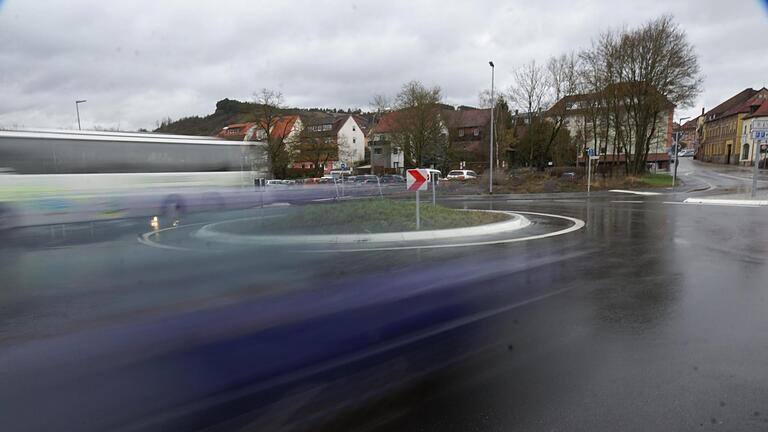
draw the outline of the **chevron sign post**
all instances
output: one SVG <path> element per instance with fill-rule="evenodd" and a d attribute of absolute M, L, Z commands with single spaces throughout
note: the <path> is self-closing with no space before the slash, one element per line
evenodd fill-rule
<path fill-rule="evenodd" d="M 416 229 L 420 231 L 420 196 L 419 191 L 428 189 L 428 184 L 429 174 L 427 170 L 423 169 L 410 169 L 406 171 L 406 181 L 407 191 L 416 191 Z"/>
<path fill-rule="evenodd" d="M 428 189 L 428 183 L 427 181 L 429 177 L 428 171 L 424 169 L 408 169 L 406 178 L 407 182 L 406 185 L 408 191 L 419 191 Z"/>

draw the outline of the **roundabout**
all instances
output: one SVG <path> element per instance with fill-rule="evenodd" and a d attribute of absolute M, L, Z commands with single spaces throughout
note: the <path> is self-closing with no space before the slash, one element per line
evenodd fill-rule
<path fill-rule="evenodd" d="M 273 235 L 255 234 L 237 228 L 242 224 L 257 221 L 261 219 L 279 217 L 275 215 L 238 218 L 208 223 L 180 225 L 147 232 L 139 236 L 138 241 L 146 246 L 171 250 L 195 252 L 215 252 L 238 248 L 277 248 L 306 253 L 388 251 L 422 249 L 455 248 L 523 242 L 568 234 L 582 229 L 585 225 L 583 220 L 567 216 L 539 212 L 486 210 L 471 209 L 465 211 L 498 213 L 509 217 L 505 221 L 468 227 L 433 230 L 373 233 L 292 235 Z"/>

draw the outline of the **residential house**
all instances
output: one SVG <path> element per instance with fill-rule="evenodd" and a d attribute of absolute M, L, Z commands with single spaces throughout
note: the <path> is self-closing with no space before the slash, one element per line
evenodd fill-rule
<path fill-rule="evenodd" d="M 232 124 L 228 125 L 221 129 L 217 135 L 217 137 L 224 139 L 231 140 L 242 141 L 245 137 L 251 128 L 256 125 L 256 122 L 248 122 L 242 123 Z"/>
<path fill-rule="evenodd" d="M 316 169 L 318 164 L 322 165 L 323 171 L 327 173 L 334 169 L 339 169 L 345 166 L 351 167 L 365 159 L 365 134 L 356 115 L 345 114 L 308 113 L 302 115 L 304 127 L 301 133 L 300 144 L 294 153 L 293 168 L 308 169 Z"/>
<path fill-rule="evenodd" d="M 701 146 L 697 158 L 706 162 L 729 164 L 738 164 L 741 158 L 742 151 L 743 119 L 746 115 L 751 115 L 768 93 L 768 89 L 755 90 L 748 87 L 704 114 L 704 121 Z"/>
<path fill-rule="evenodd" d="M 456 110 L 441 110 L 441 116 L 448 135 L 451 158 L 459 164 L 450 168 L 467 169 L 481 172 L 488 168 L 488 154 L 490 142 L 491 109 L 479 109 L 461 106 Z"/>
<path fill-rule="evenodd" d="M 750 113 L 745 115 L 742 119 L 741 151 L 739 161 L 743 165 L 753 165 L 755 157 L 755 146 L 761 146 L 759 161 L 759 167 L 766 167 L 765 161 L 768 144 L 768 138 L 765 137 L 766 134 L 761 134 L 761 137 L 755 137 L 754 134 L 757 130 L 764 130 L 768 128 L 768 99 L 762 93 L 758 93 L 753 97 L 753 101 L 750 107 Z"/>
<path fill-rule="evenodd" d="M 677 123 L 673 123 L 673 134 L 679 134 L 678 139 L 678 145 L 679 149 L 695 149 L 697 142 L 697 133 L 698 117 L 687 121 L 681 125 Z"/>
<path fill-rule="evenodd" d="M 218 137 L 229 140 L 248 141 L 264 141 L 266 137 L 264 130 L 264 125 L 257 122 L 248 122 L 226 125 L 217 135 Z M 294 142 L 302 128 L 301 118 L 295 115 L 278 117 L 270 129 L 270 135 L 274 138 L 281 138 L 290 143 Z"/>
<path fill-rule="evenodd" d="M 398 119 L 403 113 L 396 111 L 383 114 L 376 124 L 370 130 L 368 143 L 370 152 L 371 171 L 375 173 L 388 172 L 403 173 L 404 167 L 404 155 L 402 149 L 397 143 L 395 136 L 398 131 Z"/>
<path fill-rule="evenodd" d="M 480 172 L 488 167 L 488 151 L 491 114 L 490 109 L 479 109 L 461 105 L 457 109 L 440 103 L 436 110 L 442 137 L 440 150 L 432 149 L 429 155 L 424 156 L 425 166 L 441 169 L 470 169 Z M 371 164 L 373 172 L 401 172 L 405 166 L 404 153 L 397 138 L 401 122 L 401 116 L 405 115 L 401 110 L 384 114 L 372 129 L 370 135 Z"/>

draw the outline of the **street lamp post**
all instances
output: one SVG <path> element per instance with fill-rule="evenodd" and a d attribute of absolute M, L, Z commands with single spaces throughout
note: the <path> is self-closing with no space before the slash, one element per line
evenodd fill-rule
<path fill-rule="evenodd" d="M 491 90 L 491 118 L 490 133 L 489 156 L 489 194 L 493 194 L 493 157 L 494 123 L 494 110 L 495 104 L 494 89 L 495 67 L 493 61 L 488 61 L 492 71 Z"/>
<path fill-rule="evenodd" d="M 679 119 L 680 128 L 681 129 L 678 133 L 674 134 L 673 151 L 673 159 L 674 164 L 673 175 L 673 183 L 672 187 L 674 191 L 676 184 L 676 180 L 677 172 L 679 161 L 678 152 L 679 154 L 679 142 L 680 134 L 682 134 L 682 126 L 684 120 L 691 118 L 692 117 L 683 117 Z"/>
<path fill-rule="evenodd" d="M 78 126 L 78 130 L 81 130 L 80 116 L 79 113 L 79 104 L 87 102 L 87 100 L 77 100 L 75 101 L 76 107 L 77 118 Z"/>

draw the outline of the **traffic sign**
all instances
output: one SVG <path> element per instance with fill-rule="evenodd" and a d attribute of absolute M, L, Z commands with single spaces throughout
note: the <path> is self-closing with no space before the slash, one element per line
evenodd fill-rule
<path fill-rule="evenodd" d="M 419 191 L 428 189 L 428 181 L 429 175 L 428 170 L 424 169 L 410 169 L 406 171 L 407 189 L 409 191 Z"/>
<path fill-rule="evenodd" d="M 590 147 L 591 148 L 587 148 L 587 155 L 591 158 L 594 154 L 594 150 Z"/>

